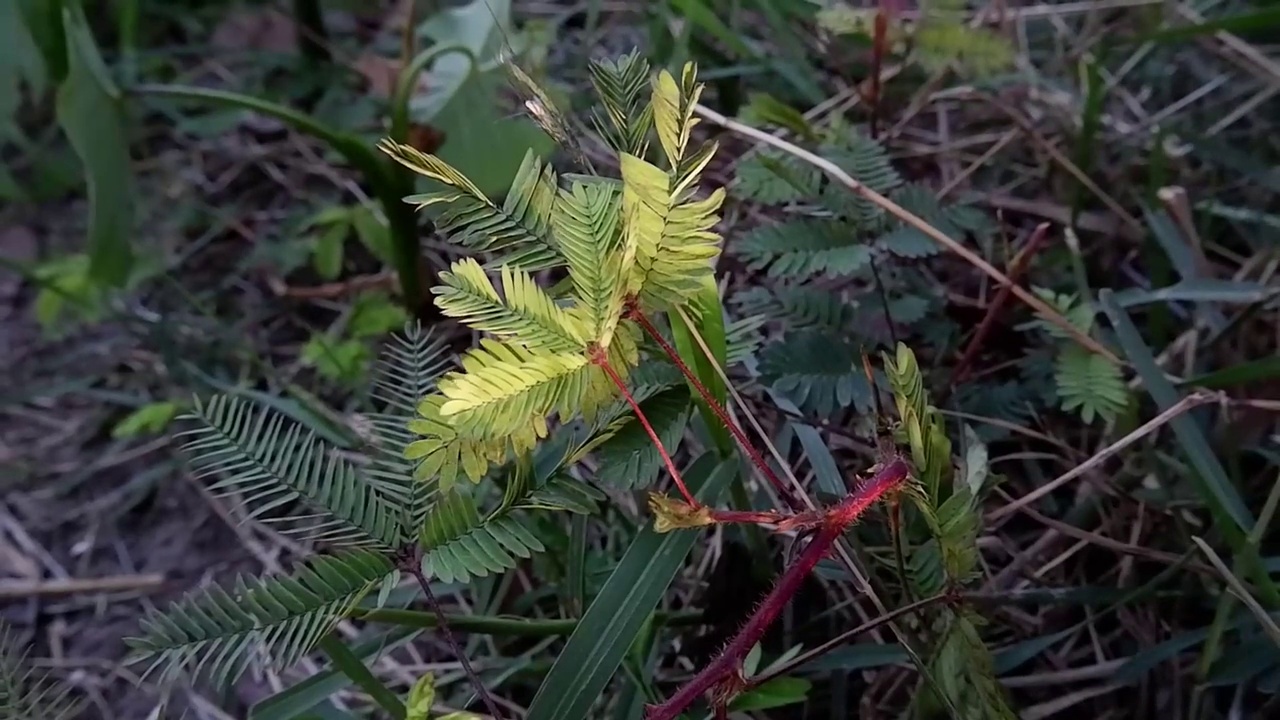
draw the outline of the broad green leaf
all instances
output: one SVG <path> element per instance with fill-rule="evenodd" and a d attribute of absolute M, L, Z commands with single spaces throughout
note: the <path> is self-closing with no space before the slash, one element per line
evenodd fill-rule
<path fill-rule="evenodd" d="M 507 190 L 527 151 L 531 149 L 540 157 L 546 157 L 555 147 L 550 137 L 524 116 L 511 116 L 501 110 L 498 96 L 506 87 L 506 77 L 496 62 L 496 52 L 509 31 L 510 0 L 475 0 L 436 13 L 419 31 L 444 46 L 460 46 L 471 54 L 455 52 L 440 55 L 430 64 L 431 89 L 410 101 L 409 111 L 412 118 L 425 122 L 444 134 L 445 140 L 437 155 L 471 179 L 483 192 L 493 198 Z M 473 65 L 472 56 L 480 62 Z"/>
<path fill-rule="evenodd" d="M 133 186 L 122 96 L 112 81 L 99 53 L 82 11 L 76 6 L 64 8 L 63 20 L 68 54 L 68 74 L 58 93 L 57 104 L 58 119 L 85 168 L 90 207 L 89 236 L 90 271 L 95 280 L 108 285 L 123 286 L 128 279 L 133 260 L 131 243 L 134 223 Z"/>
<path fill-rule="evenodd" d="M 354 338 L 380 337 L 404 327 L 407 319 L 404 309 L 395 303 L 385 293 L 372 292 L 363 294 L 356 299 L 348 325 L 350 335 Z"/>
<path fill-rule="evenodd" d="M 583 720 L 603 693 L 607 684 L 643 627 L 647 617 L 656 607 L 689 552 L 703 534 L 696 531 L 682 531 L 660 534 L 647 526 L 638 534 L 621 561 L 589 608 L 540 687 L 529 710 L 526 720 Z M 683 474 L 687 484 L 702 502 L 714 504 L 738 471 L 737 462 L 727 461 L 717 464 L 713 456 L 704 454 Z"/>

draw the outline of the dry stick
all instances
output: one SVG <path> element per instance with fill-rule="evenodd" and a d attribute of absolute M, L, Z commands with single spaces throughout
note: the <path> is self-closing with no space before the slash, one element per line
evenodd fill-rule
<path fill-rule="evenodd" d="M 601 368 L 615 385 L 631 407 L 637 419 L 645 430 L 659 454 L 678 489 L 688 504 L 695 508 L 702 506 L 690 493 L 672 459 L 665 449 L 659 437 L 640 407 L 622 380 L 601 353 L 597 353 L 597 358 L 592 361 Z"/>
<path fill-rule="evenodd" d="M 908 478 L 909 468 L 905 460 L 898 457 L 888 463 L 826 514 L 822 525 L 791 567 L 783 574 L 757 610 L 718 656 L 675 694 L 662 704 L 646 708 L 645 720 L 673 720 L 686 708 L 706 692 L 735 676 L 743 659 L 785 607 L 801 586 L 806 578 L 845 530 L 871 505 L 888 491 L 902 484 Z"/>
<path fill-rule="evenodd" d="M 1010 286 L 1003 286 L 988 307 L 988 311 L 956 366 L 952 379 L 938 404 L 945 405 L 945 393 L 958 385 L 967 379 L 969 370 L 972 364 L 1005 304 L 1010 293 Z M 1033 230 L 1027 242 L 1011 261 L 1008 274 L 1011 280 L 1018 281 L 1048 234 L 1049 223 L 1042 223 Z"/>
<path fill-rule="evenodd" d="M 791 490 L 781 480 L 750 441 L 737 423 L 732 420 L 726 411 L 684 362 L 677 352 L 658 331 L 644 314 L 637 307 L 630 315 L 661 348 L 729 431 L 749 458 L 791 508 L 797 511 L 803 510 L 804 506 Z"/>
<path fill-rule="evenodd" d="M 960 597 L 950 591 L 945 591 L 936 595 L 909 603 L 847 631 L 808 651 L 800 654 L 785 663 L 752 677 L 747 685 L 751 688 L 758 687 L 772 679 L 792 671 L 848 642 L 854 638 L 905 615 L 918 611 L 942 602 L 949 601 Z"/>
<path fill-rule="evenodd" d="M 1092 469 L 1110 457 L 1147 435 L 1174 418 L 1198 406 L 1221 401 L 1223 397 L 1221 393 L 1195 392 L 1187 396 L 1154 418 L 1062 475 L 1025 495 L 995 510 L 987 516 L 989 522 L 995 522 L 1034 502 L 1073 479 Z"/>
<path fill-rule="evenodd" d="M 969 249 L 887 197 L 862 184 L 832 162 L 796 145 L 729 118 L 701 105 L 695 105 L 694 112 L 720 126 L 777 148 L 823 171 L 853 192 L 923 233 L 980 270 L 1001 285 L 1009 288 L 1014 295 L 1060 328 L 1084 347 L 1118 365 L 1124 364 L 1116 355 L 1096 340 L 1072 324 L 1059 312 L 1045 301 L 1015 283 L 1001 271 Z"/>
<path fill-rule="evenodd" d="M 422 549 L 420 545 L 415 545 L 414 554 L 408 569 L 417 581 L 437 619 L 437 624 L 451 651 L 459 660 L 463 669 L 488 712 L 496 720 L 501 720 L 503 716 L 499 711 L 496 703 L 472 667 L 467 656 L 456 640 L 421 568 L 422 560 Z"/>

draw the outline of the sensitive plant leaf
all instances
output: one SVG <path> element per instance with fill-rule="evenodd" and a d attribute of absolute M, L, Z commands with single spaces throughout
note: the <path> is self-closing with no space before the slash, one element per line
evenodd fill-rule
<path fill-rule="evenodd" d="M 854 405 L 861 413 L 871 409 L 872 394 L 859 359 L 859 349 L 844 339 L 813 332 L 793 333 L 783 341 L 769 345 L 761 352 L 760 363 L 761 377 L 803 410 L 828 418 L 837 409 Z"/>
<path fill-rule="evenodd" d="M 844 223 L 827 219 L 802 219 L 758 227 L 747 234 L 734 245 L 734 253 L 745 260 L 752 269 L 765 269 L 769 276 L 777 278 L 802 279 L 821 274 L 831 278 L 855 275 L 868 266 L 873 256 L 871 248 L 859 240 L 853 228 Z"/>
<path fill-rule="evenodd" d="M 63 26 L 66 34 L 68 73 L 58 92 L 57 105 L 58 120 L 85 168 L 90 210 L 88 245 L 93 279 L 108 285 L 123 286 L 129 277 L 133 261 L 132 241 L 134 217 L 134 195 L 128 134 L 125 129 L 123 99 L 101 58 L 85 17 L 78 4 L 68 3 L 63 9 Z"/>
<path fill-rule="evenodd" d="M 523 345 L 531 350 L 544 350 L 552 352 L 571 352 L 584 350 L 585 343 L 581 329 L 571 316 L 537 285 L 529 274 L 521 270 L 503 266 L 501 276 L 503 292 L 500 296 L 483 269 L 474 259 L 468 258 L 456 262 L 439 276 L 442 285 L 431 289 L 436 296 L 435 303 L 447 317 L 457 318 L 476 330 L 488 332 Z"/>
<path fill-rule="evenodd" d="M 501 263 L 531 271 L 556 266 L 562 261 L 549 236 L 550 218 L 556 195 L 556 180 L 553 170 L 530 151 L 516 173 L 502 207 L 494 203 L 483 190 L 457 169 L 438 157 L 390 140 L 383 140 L 378 147 L 399 163 L 419 174 L 445 186 L 445 189 L 408 197 L 403 199 L 420 210 L 442 206 L 435 218 L 438 228 L 472 251 L 502 253 Z"/>
<path fill-rule="evenodd" d="M 159 670 L 167 681 L 184 669 L 210 678 L 222 685 L 235 682 L 245 670 L 264 664 L 281 671 L 297 663 L 369 591 L 393 568 L 381 553 L 358 551 L 341 555 L 316 557 L 289 577 L 240 578 L 230 592 L 214 585 L 160 611 L 152 611 L 142 622 L 142 636 L 125 640 L 134 652 L 134 660 L 151 660 L 148 673 Z"/>
<path fill-rule="evenodd" d="M 666 173 L 638 157 L 623 155 L 621 159 L 623 184 L 623 215 L 628 243 L 634 245 L 635 259 L 628 290 L 639 297 L 642 305 L 663 309 L 684 304 L 699 292 L 705 280 L 713 275 L 711 260 L 720 253 L 719 236 L 712 229 L 720 219 L 717 213 L 725 196 L 723 188 L 718 188 L 701 200 L 686 198 L 678 186 L 673 186 Z"/>
<path fill-rule="evenodd" d="M 8 623 L 0 618 L 0 717 L 17 719 L 22 718 L 39 718 L 43 720 L 69 720 L 81 716 L 82 704 L 71 694 L 72 686 L 57 682 L 28 664 L 28 651 L 20 647 L 12 634 Z"/>
<path fill-rule="evenodd" d="M 634 415 L 627 415 L 610 430 L 612 436 L 595 450 L 600 466 L 600 478 L 609 484 L 628 489 L 649 487 L 664 469 L 662 458 L 645 430 Z M 640 403 L 645 416 L 657 434 L 668 454 L 675 455 L 688 421 L 690 399 L 689 392 L 684 388 L 675 388 L 658 394 Z"/>
<path fill-rule="evenodd" d="M 766 204 L 782 204 L 801 201 L 816 196 L 820 191 L 821 171 L 787 156 L 762 152 L 745 159 L 738 163 L 735 170 L 735 196 Z"/>
<path fill-rule="evenodd" d="M 1097 417 L 1107 422 L 1113 422 L 1129 401 L 1128 389 L 1118 367 L 1104 358 L 1081 346 L 1070 343 L 1062 348 L 1055 362 L 1054 375 L 1063 409 L 1069 411 L 1078 411 L 1083 422 L 1090 423 Z"/>
<path fill-rule="evenodd" d="M 209 487 L 217 495 L 240 493 L 249 499 L 246 515 L 269 523 L 308 520 L 302 527 L 285 527 L 284 532 L 302 535 L 329 543 L 389 551 L 397 546 L 401 533 L 396 512 L 360 473 L 355 465 L 335 451 L 310 431 L 267 408 L 257 408 L 232 396 L 218 395 L 206 401 L 197 400 L 189 416 L 199 424 L 185 434 L 184 451 L 192 456 L 196 478 L 219 476 Z M 292 505 L 298 501 L 306 506 L 302 513 Z"/>
<path fill-rule="evenodd" d="M 594 111 L 593 118 L 596 129 L 610 147 L 617 152 L 643 157 L 647 148 L 647 134 L 653 122 L 653 108 L 643 93 L 649 86 L 649 65 L 647 60 L 634 52 L 614 60 L 592 59 L 589 67 L 592 83 L 602 104 Z"/>
<path fill-rule="evenodd" d="M 625 207 L 626 193 L 620 198 L 615 189 L 606 184 L 574 182 L 569 188 L 561 190 L 555 201 L 555 227 L 558 246 L 567 263 L 575 294 L 588 329 L 587 338 L 603 347 L 608 347 L 622 313 L 626 285 L 623 280 L 629 271 L 635 239 L 631 233 L 622 230 L 620 208 Z"/>

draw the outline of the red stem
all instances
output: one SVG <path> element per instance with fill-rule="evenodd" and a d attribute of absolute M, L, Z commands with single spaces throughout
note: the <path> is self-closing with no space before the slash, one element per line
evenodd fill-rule
<path fill-rule="evenodd" d="M 973 362 L 1012 292 L 1012 285 L 1003 285 L 988 306 L 987 312 L 956 366 L 948 388 L 954 388 L 966 380 Z M 1007 276 L 1013 281 L 1018 281 L 1033 257 L 1038 251 L 1048 233 L 1049 223 L 1042 223 L 1035 228 L 1027 242 L 1010 263 Z M 945 394 L 939 401 L 939 405 L 945 404 Z"/>
<path fill-rule="evenodd" d="M 662 704 L 647 706 L 645 720 L 673 720 L 694 701 L 737 671 L 744 657 L 760 639 L 799 589 L 807 576 L 827 553 L 846 528 L 885 493 L 905 481 L 910 471 L 906 461 L 899 456 L 888 463 L 828 512 L 822 526 L 796 560 L 779 579 L 757 610 L 718 656 L 674 695 Z"/>
<path fill-rule="evenodd" d="M 653 444 L 657 450 L 674 482 L 687 503 L 696 508 L 701 506 L 690 493 L 672 459 L 665 449 L 660 439 L 643 412 L 641 408 L 620 377 L 606 359 L 601 358 L 595 362 L 602 369 L 615 385 L 631 407 L 636 417 L 649 436 Z"/>
<path fill-rule="evenodd" d="M 801 511 L 804 507 L 791 491 L 774 472 L 748 439 L 743 431 L 729 416 L 727 412 L 693 373 L 680 357 L 678 353 L 666 340 L 639 309 L 634 309 L 631 316 L 662 349 L 729 431 L 754 465 L 758 468 L 792 510 Z"/>

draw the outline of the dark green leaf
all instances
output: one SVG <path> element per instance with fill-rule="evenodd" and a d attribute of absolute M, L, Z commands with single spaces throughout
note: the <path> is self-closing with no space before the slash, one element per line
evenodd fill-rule
<path fill-rule="evenodd" d="M 607 582 L 595 599 L 543 682 L 529 709 L 527 720 L 581 720 L 587 716 L 644 625 L 646 618 L 655 608 L 689 552 L 702 534 L 696 531 L 680 531 L 659 535 L 648 526 L 640 532 Z M 703 455 L 684 474 L 685 480 L 703 503 L 714 504 L 738 470 L 737 462 L 727 461 L 717 465 L 713 455 Z"/>

